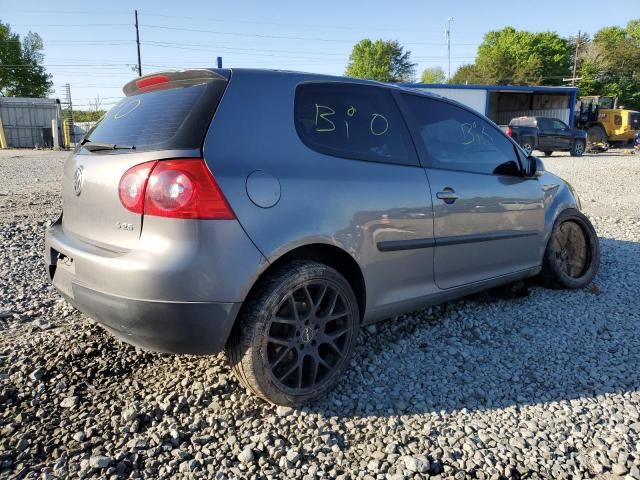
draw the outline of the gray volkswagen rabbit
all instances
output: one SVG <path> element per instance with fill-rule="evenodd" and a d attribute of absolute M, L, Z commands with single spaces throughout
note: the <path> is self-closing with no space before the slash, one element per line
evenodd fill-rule
<path fill-rule="evenodd" d="M 53 286 L 72 304 L 117 337 L 145 349 L 184 354 L 213 354 L 224 350 L 241 385 L 274 404 L 298 405 L 329 391 L 349 364 L 360 326 L 504 284 L 536 276 L 551 287 L 575 289 L 589 284 L 599 268 L 599 239 L 569 184 L 545 170 L 540 159 L 529 157 L 491 121 L 459 103 L 414 90 L 370 81 L 279 71 L 240 69 L 199 69 L 146 75 L 124 85 L 125 96 L 84 138 L 64 165 L 62 214 L 46 231 L 46 263 Z"/>

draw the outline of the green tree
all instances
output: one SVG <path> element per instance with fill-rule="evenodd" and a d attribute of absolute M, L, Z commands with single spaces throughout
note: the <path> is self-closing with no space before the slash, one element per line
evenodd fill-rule
<path fill-rule="evenodd" d="M 561 38 L 556 32 L 541 32 L 537 33 L 517 30 L 512 27 L 505 27 L 504 29 L 487 33 L 479 47 L 475 63 L 477 70 L 486 83 L 494 84 L 551 85 L 560 83 L 563 77 L 569 75 L 571 67 L 571 53 L 567 39 Z"/>
<path fill-rule="evenodd" d="M 628 22 L 627 27 L 627 34 L 634 39 L 640 42 L 640 19 L 636 19 Z"/>
<path fill-rule="evenodd" d="M 424 69 L 421 75 L 421 83 L 434 84 L 442 83 L 445 81 L 446 77 L 444 70 L 438 66 L 436 67 L 431 67 Z"/>
<path fill-rule="evenodd" d="M 94 122 L 99 120 L 107 112 L 104 110 L 100 110 L 96 111 L 90 110 L 75 110 L 74 108 L 73 112 L 74 122 Z"/>
<path fill-rule="evenodd" d="M 346 76 L 365 79 L 369 79 L 392 83 L 413 81 L 415 77 L 415 64 L 410 61 L 410 51 L 405 51 L 398 41 L 389 41 L 364 39 L 354 45 L 345 74 Z"/>
<path fill-rule="evenodd" d="M 39 97 L 44 97 L 51 93 L 52 84 L 51 75 L 47 74 L 42 64 L 43 60 L 43 43 L 41 38 L 37 33 L 29 32 L 22 41 L 19 35 L 12 32 L 9 25 L 0 22 L 0 94 L 6 96 Z"/>
<path fill-rule="evenodd" d="M 586 43 L 579 55 L 579 87 L 582 95 L 602 95 L 618 97 L 620 105 L 633 109 L 640 110 L 640 19 L 636 19 L 629 22 L 626 28 L 615 26 L 603 28 L 596 33 L 591 41 Z"/>
<path fill-rule="evenodd" d="M 467 64 L 460 66 L 448 83 L 457 84 L 487 84 L 487 79 L 477 66 L 473 64 Z"/>

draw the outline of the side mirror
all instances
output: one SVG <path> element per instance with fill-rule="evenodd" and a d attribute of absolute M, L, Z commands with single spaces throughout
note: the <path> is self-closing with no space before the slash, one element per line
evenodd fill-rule
<path fill-rule="evenodd" d="M 527 163 L 526 167 L 525 176 L 530 178 L 534 178 L 542 176 L 545 172 L 545 168 L 542 160 L 537 157 L 533 156 L 529 156 L 527 159 Z"/>

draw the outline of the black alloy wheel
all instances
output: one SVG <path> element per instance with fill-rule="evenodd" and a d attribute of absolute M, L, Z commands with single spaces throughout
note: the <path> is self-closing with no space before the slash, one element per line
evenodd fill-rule
<path fill-rule="evenodd" d="M 347 353 L 353 331 L 352 313 L 347 309 L 345 300 L 336 285 L 324 280 L 312 280 L 302 285 L 292 288 L 277 308 L 275 313 L 271 318 L 265 342 L 270 374 L 274 382 L 284 390 L 296 395 L 322 386 Z"/>
<path fill-rule="evenodd" d="M 307 402 L 321 395 L 333 387 L 349 364 L 358 334 L 360 320 L 359 305 L 350 283 L 332 267 L 312 261 L 296 260 L 275 270 L 261 281 L 242 309 L 226 348 L 227 356 L 240 383 L 255 394 L 274 404 L 296 406 Z"/>
<path fill-rule="evenodd" d="M 600 259 L 600 252 L 599 241 L 595 229 L 587 217 L 577 210 L 570 208 L 561 212 L 554 224 L 545 252 L 540 277 L 547 286 L 555 288 L 574 289 L 586 287 L 593 279 L 599 269 Z"/>

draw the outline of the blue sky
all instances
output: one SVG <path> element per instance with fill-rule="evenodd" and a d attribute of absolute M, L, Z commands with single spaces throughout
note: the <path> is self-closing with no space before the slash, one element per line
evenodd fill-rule
<path fill-rule="evenodd" d="M 136 75 L 131 69 L 136 63 L 135 33 L 133 25 L 133 10 L 137 7 L 140 17 L 143 73 L 196 66 L 213 66 L 218 55 L 223 57 L 224 66 L 278 68 L 334 74 L 343 74 L 353 44 L 363 38 L 397 39 L 409 50 L 419 72 L 424 68 L 438 65 L 447 70 L 447 57 L 444 31 L 447 18 L 454 17 L 452 28 L 452 73 L 460 64 L 472 62 L 484 32 L 509 25 L 534 31 L 553 30 L 564 36 L 575 35 L 579 29 L 591 33 L 606 25 L 625 25 L 629 19 L 640 16 L 637 0 L 618 0 L 612 9 L 603 1 L 537 0 L 533 2 L 498 0 L 437 2 L 410 0 L 399 2 L 372 0 L 367 1 L 327 0 L 284 2 L 275 0 L 256 2 L 239 0 L 223 1 L 182 1 L 176 2 L 111 0 L 107 2 L 71 1 L 59 2 L 0 0 L 0 19 L 22 36 L 32 29 L 42 36 L 45 46 L 45 64 L 52 75 L 57 96 L 61 96 L 63 83 L 71 83 L 73 102 L 81 109 L 99 95 L 107 108 L 121 97 L 121 86 Z"/>

